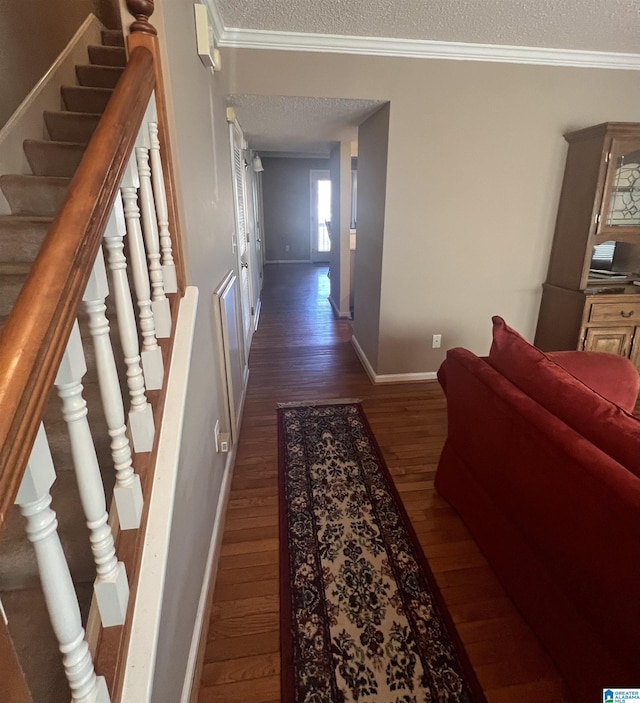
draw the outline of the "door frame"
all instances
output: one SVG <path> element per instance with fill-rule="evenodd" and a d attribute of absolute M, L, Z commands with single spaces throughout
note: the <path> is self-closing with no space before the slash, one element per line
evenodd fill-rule
<path fill-rule="evenodd" d="M 254 312 L 253 308 L 252 277 L 247 268 L 253 269 L 254 263 L 250 244 L 249 209 L 247 203 L 248 187 L 246 170 L 248 166 L 247 159 L 247 144 L 240 126 L 235 119 L 229 123 L 232 187 L 234 203 L 234 233 L 232 245 L 237 261 L 237 270 L 242 324 L 244 360 L 247 365 L 254 328 L 253 319 Z M 242 171 L 240 177 L 242 192 L 241 196 L 244 209 L 244 262 L 242 257 L 241 236 L 239 225 L 239 194 L 235 155 L 236 141 L 237 139 L 241 155 Z M 246 294 L 242 283 L 243 275 L 243 269 L 247 269 L 247 289 Z"/>
<path fill-rule="evenodd" d="M 317 217 L 317 182 L 323 180 L 327 180 L 331 182 L 331 174 L 329 169 L 310 169 L 309 173 L 310 183 L 310 260 L 313 262 L 329 263 L 331 251 L 333 244 L 330 230 L 328 233 L 330 244 L 329 252 L 319 252 L 316 250 L 317 240 L 317 225 L 316 221 Z"/>

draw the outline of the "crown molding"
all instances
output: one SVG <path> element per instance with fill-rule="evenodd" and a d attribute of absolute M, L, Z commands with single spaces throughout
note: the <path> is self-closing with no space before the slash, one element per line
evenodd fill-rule
<path fill-rule="evenodd" d="M 224 36 L 227 31 L 224 25 L 216 0 L 201 0 L 209 9 L 212 21 L 212 27 L 214 35 L 214 39 L 217 46 L 223 46 Z"/>
<path fill-rule="evenodd" d="M 352 54 L 392 57 L 481 61 L 571 67 L 640 70 L 640 54 L 616 53 L 535 47 L 528 47 L 388 38 L 271 31 L 223 27 L 220 13 L 216 10 L 219 33 L 218 43 L 220 47 Z M 215 5 L 215 0 L 207 0 L 209 5 Z"/>

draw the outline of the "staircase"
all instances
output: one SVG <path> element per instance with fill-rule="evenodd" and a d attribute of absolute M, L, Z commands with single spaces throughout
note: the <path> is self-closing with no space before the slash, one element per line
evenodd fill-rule
<path fill-rule="evenodd" d="M 43 113 L 43 131 L 49 139 L 29 139 L 24 142 L 24 151 L 32 174 L 5 174 L 0 176 L 0 188 L 10 206 L 10 214 L 0 216 L 0 327 L 4 324 L 84 152 L 126 63 L 126 56 L 122 32 L 118 30 L 103 30 L 102 45 L 88 47 L 88 64 L 75 66 L 78 84 L 61 88 L 62 110 Z M 68 702 L 71 696 L 45 606 L 32 544 L 25 537 L 23 519 L 15 506 L 0 537 L 0 598 L 6 611 L 13 643 L 35 701 Z M 54 390 L 50 396 L 44 420 L 58 477 L 52 487 L 53 507 L 57 514 L 59 533 L 72 574 L 85 625 L 90 606 L 95 570 L 71 458 L 67 431 L 60 413 L 60 401 Z M 83 381 L 90 423 L 105 425 L 89 342 L 86 346 L 88 372 Z M 113 463 L 109 451 L 108 437 L 104 431 L 93 436 L 105 438 L 103 444 L 96 448 L 109 502 L 114 481 Z M 112 336 L 117 337 L 117 326 L 112 325 Z M 81 336 L 90 338 L 85 328 Z"/>

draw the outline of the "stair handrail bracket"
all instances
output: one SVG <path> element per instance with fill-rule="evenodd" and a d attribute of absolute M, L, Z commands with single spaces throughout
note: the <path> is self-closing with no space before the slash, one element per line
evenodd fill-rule
<path fill-rule="evenodd" d="M 34 264 L 0 335 L 0 493 L 0 530 L 17 495 L 51 388 L 66 347 L 86 285 L 92 270 L 115 197 L 129 160 L 155 84 L 154 56 L 147 48 L 138 46 L 131 51 L 128 62 L 73 178 L 61 207 L 46 236 Z"/>

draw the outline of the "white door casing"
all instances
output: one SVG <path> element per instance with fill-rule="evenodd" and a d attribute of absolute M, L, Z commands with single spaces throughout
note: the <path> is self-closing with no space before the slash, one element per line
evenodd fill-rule
<path fill-rule="evenodd" d="M 231 146 L 234 204 L 236 230 L 234 240 L 238 263 L 238 277 L 242 318 L 243 342 L 245 361 L 247 360 L 253 332 L 251 280 L 249 269 L 252 263 L 251 258 L 251 249 L 248 243 L 249 237 L 247 214 L 247 194 L 245 150 L 245 141 L 240 126 L 235 121 L 230 123 L 230 142 Z"/>
<path fill-rule="evenodd" d="M 330 234 L 322 217 L 319 217 L 318 207 L 319 203 L 319 185 L 328 183 L 329 193 L 329 213 L 331 204 L 331 191 L 330 170 L 311 169 L 310 172 L 310 179 L 311 241 L 310 245 L 311 261 L 316 262 L 328 262 L 330 257 L 330 251 L 331 247 Z M 329 241 L 329 246 L 325 246 L 327 241 Z"/>

